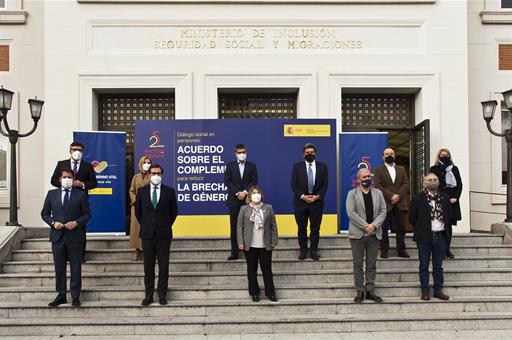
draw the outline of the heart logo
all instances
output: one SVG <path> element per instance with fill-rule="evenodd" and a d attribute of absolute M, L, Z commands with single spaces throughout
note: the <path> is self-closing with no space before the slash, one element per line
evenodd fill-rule
<path fill-rule="evenodd" d="M 94 161 L 91 163 L 96 173 L 100 173 L 104 171 L 108 166 L 108 163 L 105 161 L 97 162 L 99 161 Z"/>

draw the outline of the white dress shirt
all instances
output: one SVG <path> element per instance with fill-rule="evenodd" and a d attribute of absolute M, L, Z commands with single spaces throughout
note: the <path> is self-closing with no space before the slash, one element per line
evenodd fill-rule
<path fill-rule="evenodd" d="M 386 162 L 385 161 L 385 165 L 391 178 L 393 183 L 395 182 L 396 176 L 396 170 L 395 163 L 391 164 L 391 165 Z"/>
<path fill-rule="evenodd" d="M 64 203 L 64 198 L 66 193 L 65 188 L 61 187 L 61 201 L 63 205 Z M 69 192 L 69 200 L 71 197 L 71 192 L 72 188 L 70 188 L 66 190 L 70 191 Z"/>
<path fill-rule="evenodd" d="M 81 161 L 81 160 L 76 161 L 71 158 L 70 161 L 70 169 L 73 170 L 74 163 L 76 162 L 76 169 L 77 169 L 76 171 L 78 172 L 80 167 Z"/>
<path fill-rule="evenodd" d="M 315 183 L 316 177 L 316 161 L 311 162 L 313 163 L 307 163 L 309 162 L 305 161 L 306 167 L 306 175 L 307 173 L 309 168 L 309 164 L 311 164 L 311 167 L 313 175 L 313 183 Z"/>
<path fill-rule="evenodd" d="M 157 203 L 159 202 L 161 190 L 161 184 L 160 184 L 156 186 L 157 197 Z M 155 187 L 155 185 L 154 185 L 150 183 L 150 200 L 152 203 L 152 199 L 153 191 Z"/>

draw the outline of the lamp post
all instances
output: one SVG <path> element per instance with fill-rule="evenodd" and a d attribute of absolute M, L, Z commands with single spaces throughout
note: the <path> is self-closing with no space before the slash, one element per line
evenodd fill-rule
<path fill-rule="evenodd" d="M 8 90 L 0 86 L 0 134 L 8 138 L 11 145 L 10 170 L 10 205 L 9 222 L 5 222 L 7 226 L 21 226 L 18 222 L 17 205 L 17 175 L 16 152 L 16 144 L 19 138 L 29 136 L 36 130 L 39 119 L 41 118 L 42 108 L 44 101 L 37 99 L 29 99 L 28 102 L 34 124 L 31 130 L 26 133 L 19 133 L 19 131 L 11 129 L 8 123 L 7 116 L 8 112 L 11 108 L 12 100 L 14 92 Z"/>
<path fill-rule="evenodd" d="M 507 129 L 502 133 L 498 133 L 493 130 L 490 124 L 494 116 L 496 108 L 499 103 L 495 100 L 488 100 L 481 103 L 483 111 L 483 117 L 486 123 L 488 131 L 493 135 L 500 137 L 504 137 L 507 144 L 507 191 L 506 214 L 505 222 L 512 223 L 512 129 Z M 502 93 L 507 109 L 512 113 L 512 89 Z"/>

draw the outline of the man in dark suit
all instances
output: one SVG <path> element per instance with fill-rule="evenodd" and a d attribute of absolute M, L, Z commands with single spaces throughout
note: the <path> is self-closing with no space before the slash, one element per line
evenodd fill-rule
<path fill-rule="evenodd" d="M 172 232 L 172 226 L 178 215 L 178 210 L 175 190 L 168 186 L 161 184 L 163 169 L 159 164 L 152 164 L 148 171 L 150 178 L 150 184 L 143 187 L 137 192 L 135 204 L 135 214 L 137 219 L 140 224 L 140 231 L 139 235 L 142 240 L 142 244 L 144 264 L 144 274 L 145 296 L 142 302 L 143 307 L 153 303 L 153 299 L 155 278 L 155 260 L 158 261 L 159 274 L 158 279 L 158 292 L 160 305 L 167 305 L 167 300 L 170 248 L 173 235 Z"/>
<path fill-rule="evenodd" d="M 84 192 L 73 187 L 74 175 L 71 169 L 61 169 L 58 176 L 61 188 L 50 190 L 47 194 L 41 214 L 42 219 L 51 227 L 50 232 L 50 240 L 52 243 L 52 251 L 54 260 L 55 270 L 56 289 L 58 294 L 54 301 L 48 303 L 51 308 L 67 302 L 66 295 L 66 271 L 67 261 L 69 261 L 71 273 L 70 286 L 72 298 L 72 305 L 76 307 L 80 306 L 81 278 L 81 262 L 83 255 L 83 244 L 85 240 L 85 226 L 90 217 L 89 205 L 87 196 Z"/>
<path fill-rule="evenodd" d="M 56 166 L 53 174 L 51 178 L 51 184 L 55 187 L 60 187 L 59 174 L 62 169 L 71 169 L 74 175 L 73 188 L 81 191 L 85 193 L 88 198 L 88 191 L 97 187 L 96 175 L 93 166 L 89 163 L 83 160 L 82 157 L 84 150 L 84 145 L 78 142 L 71 143 L 69 151 L 71 158 L 69 159 L 59 161 Z M 86 240 L 84 240 L 83 247 L 84 245 L 82 262 L 85 262 Z"/>
<path fill-rule="evenodd" d="M 381 253 L 382 258 L 388 258 L 389 242 L 388 234 L 390 225 L 393 225 L 396 235 L 396 239 L 397 253 L 399 257 L 410 258 L 409 254 L 406 252 L 405 237 L 405 226 L 404 221 L 408 208 L 408 202 L 409 180 L 404 167 L 395 164 L 395 153 L 393 149 L 388 148 L 383 151 L 383 158 L 385 162 L 384 166 L 375 169 L 374 177 L 375 187 L 383 192 L 387 207 L 387 216 L 383 228 L 382 239 L 380 243 Z"/>
<path fill-rule="evenodd" d="M 293 202 L 295 219 L 298 226 L 298 237 L 300 249 L 299 260 L 305 260 L 307 252 L 307 230 L 308 218 L 310 223 L 310 240 L 311 258 L 316 261 L 320 258 L 318 252 L 319 234 L 323 213 L 325 195 L 328 187 L 328 170 L 326 164 L 316 161 L 316 148 L 313 144 L 307 143 L 303 149 L 305 160 L 294 164 L 291 176 L 291 186 L 294 196 Z"/>
<path fill-rule="evenodd" d="M 229 261 L 238 259 L 237 224 L 238 215 L 241 207 L 246 204 L 245 202 L 248 190 L 253 186 L 257 185 L 258 178 L 256 164 L 246 160 L 247 154 L 247 148 L 242 144 L 237 144 L 235 147 L 235 152 L 236 160 L 232 161 L 227 164 L 224 176 L 224 183 L 228 189 L 228 194 L 226 202 L 229 209 L 230 219 L 231 254 L 227 259 Z"/>

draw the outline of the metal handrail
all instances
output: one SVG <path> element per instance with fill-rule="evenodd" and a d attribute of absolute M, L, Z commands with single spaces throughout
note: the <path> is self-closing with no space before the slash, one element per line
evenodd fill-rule
<path fill-rule="evenodd" d="M 506 216 L 506 212 L 501 213 L 499 212 L 490 211 L 472 210 L 472 202 L 471 198 L 472 196 L 471 194 L 492 195 L 503 196 L 507 196 L 506 194 L 502 193 L 497 193 L 481 191 L 469 191 L 469 205 L 470 209 L 469 213 L 470 221 L 470 227 L 472 224 L 472 213 L 480 213 L 485 214 Z"/>

